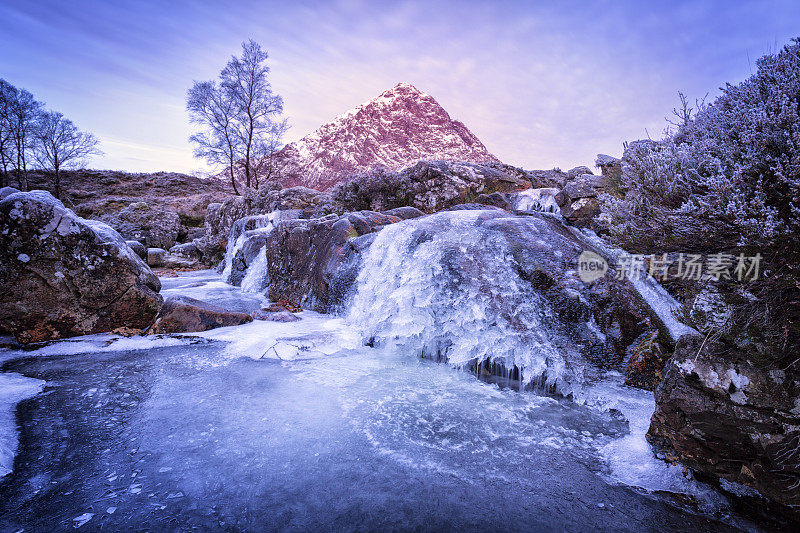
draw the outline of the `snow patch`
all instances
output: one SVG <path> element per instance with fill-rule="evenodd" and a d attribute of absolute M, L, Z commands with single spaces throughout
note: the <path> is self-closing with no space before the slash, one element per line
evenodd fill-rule
<path fill-rule="evenodd" d="M 34 396 L 44 388 L 45 382 L 41 380 L 27 377 L 16 373 L 0 373 L 0 479 L 12 471 L 18 443 L 17 427 L 15 413 L 15 409 L 18 402 Z"/>

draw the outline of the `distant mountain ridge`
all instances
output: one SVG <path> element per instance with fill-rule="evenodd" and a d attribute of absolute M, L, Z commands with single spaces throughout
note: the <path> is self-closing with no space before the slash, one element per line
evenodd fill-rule
<path fill-rule="evenodd" d="M 281 183 L 285 186 L 301 185 L 320 190 L 326 190 L 352 175 L 380 165 L 396 170 L 406 167 L 419 160 L 436 160 L 481 163 L 499 161 L 463 123 L 454 119 L 429 95 L 406 83 L 400 83 L 372 100 L 352 109 L 299 140 L 288 144 L 275 155 L 275 168 L 279 169 Z"/>

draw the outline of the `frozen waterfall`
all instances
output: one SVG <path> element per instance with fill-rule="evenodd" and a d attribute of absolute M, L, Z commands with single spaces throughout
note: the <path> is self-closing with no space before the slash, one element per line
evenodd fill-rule
<path fill-rule="evenodd" d="M 514 267 L 507 239 L 475 225 L 485 211 L 439 212 L 424 219 L 402 222 L 383 228 L 366 254 L 357 281 L 357 290 L 347 319 L 361 329 L 365 339 L 379 346 L 391 345 L 400 352 L 445 361 L 455 366 L 466 367 L 476 364 L 502 365 L 507 370 L 517 368 L 520 382 L 562 387 L 568 371 L 564 359 L 555 346 L 547 327 L 549 306 L 540 295 L 530 289 Z"/>

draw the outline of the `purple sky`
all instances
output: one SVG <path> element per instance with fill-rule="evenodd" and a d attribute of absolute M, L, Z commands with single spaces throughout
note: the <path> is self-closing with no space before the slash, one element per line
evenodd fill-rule
<path fill-rule="evenodd" d="M 285 141 L 298 139 L 343 112 L 404 80 L 433 96 L 454 117 L 462 121 L 503 161 L 528 168 L 592 166 L 596 152 L 620 155 L 623 141 L 660 135 L 680 89 L 693 98 L 709 93 L 713 96 L 724 83 L 740 81 L 750 73 L 758 56 L 781 47 L 800 32 L 800 1 L 768 1 L 644 2 L 640 0 L 597 2 L 359 2 L 249 2 L 119 1 L 115 2 L 0 0 L 0 77 L 26 89 L 100 138 L 105 155 L 90 162 L 96 168 L 192 171 L 205 166 L 193 158 L 187 139 L 191 129 L 184 107 L 185 92 L 194 80 L 212 79 L 246 38 L 255 38 L 270 54 L 273 88 L 283 96 L 292 128 Z"/>

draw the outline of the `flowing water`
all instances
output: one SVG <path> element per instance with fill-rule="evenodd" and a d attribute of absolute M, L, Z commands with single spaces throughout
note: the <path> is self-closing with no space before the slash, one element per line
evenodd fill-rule
<path fill-rule="evenodd" d="M 18 404 L 20 443 L 13 472 L 0 480 L 0 530 L 51 531 L 79 526 L 81 530 L 389 530 L 626 530 L 630 531 L 727 530 L 733 522 L 721 498 L 653 457 L 643 438 L 653 406 L 652 394 L 623 387 L 619 375 L 611 373 L 589 385 L 579 402 L 505 388 L 442 364 L 411 356 L 394 346 L 364 347 L 362 331 L 346 320 L 303 311 L 299 323 L 259 322 L 187 336 L 131 338 L 101 335 L 63 341 L 28 352 L 0 351 L 5 376 L 46 381 L 43 392 Z M 163 280 L 165 294 L 183 294 L 244 310 L 258 309 L 264 299 L 219 282 L 215 273 L 203 272 Z"/>

